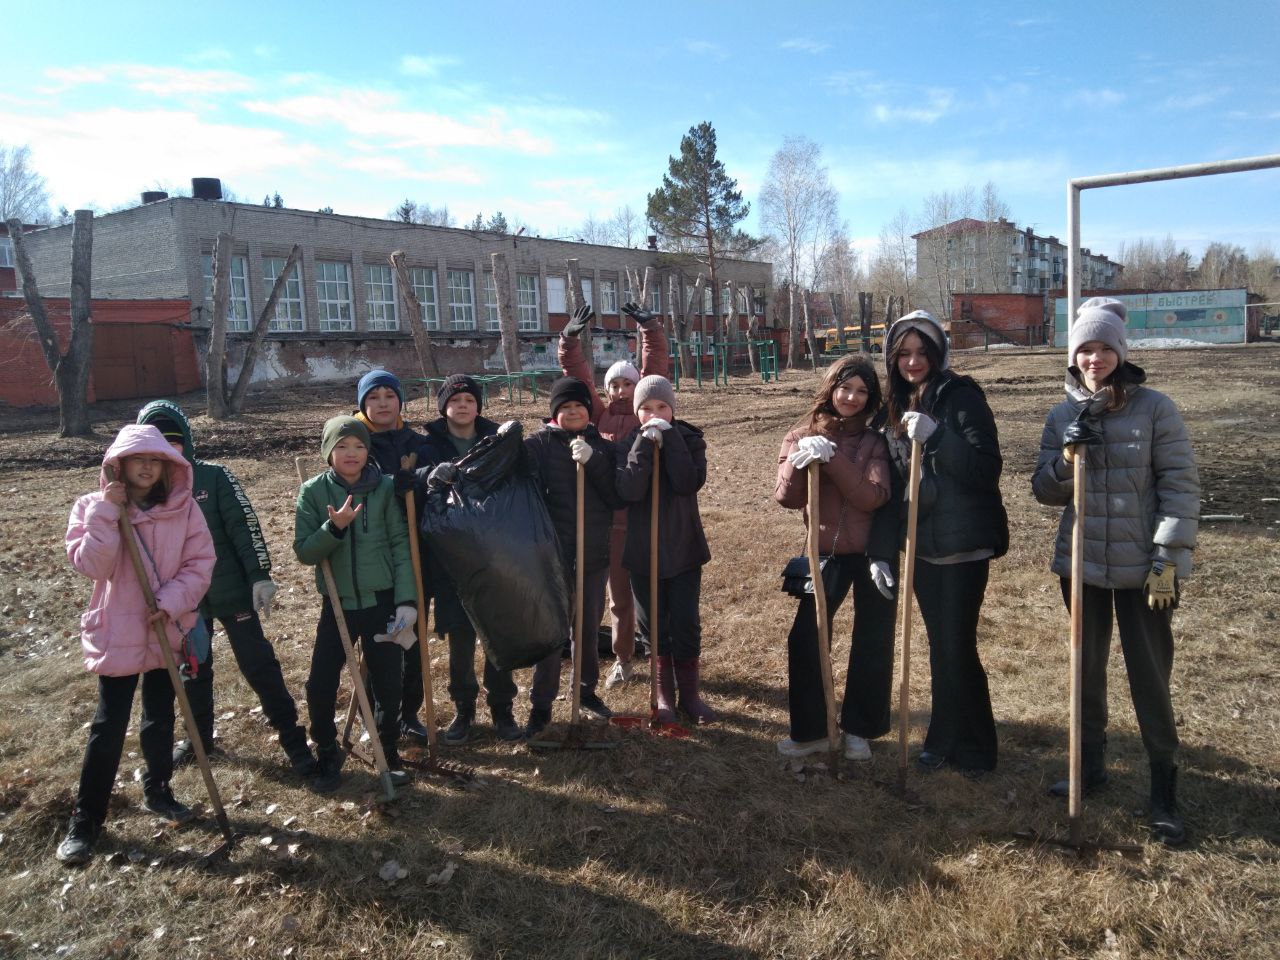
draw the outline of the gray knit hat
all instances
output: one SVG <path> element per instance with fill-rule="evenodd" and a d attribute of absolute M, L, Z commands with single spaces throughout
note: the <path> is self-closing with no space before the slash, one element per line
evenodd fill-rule
<path fill-rule="evenodd" d="M 917 310 L 905 315 L 892 323 L 887 330 L 884 346 L 885 365 L 891 369 L 891 355 L 898 341 L 910 331 L 915 331 L 931 340 L 937 348 L 942 358 L 941 369 L 947 369 L 949 365 L 949 347 L 946 335 L 941 325 L 928 311 Z"/>
<path fill-rule="evenodd" d="M 665 402 L 671 407 L 673 416 L 675 409 L 675 394 L 671 382 L 664 377 L 657 375 L 649 375 L 640 379 L 635 388 L 633 396 L 633 410 L 638 415 L 642 404 L 648 399 L 657 399 Z"/>
<path fill-rule="evenodd" d="M 1091 341 L 1100 341 L 1111 347 L 1117 354 L 1119 364 L 1125 364 L 1127 355 L 1127 345 L 1125 331 L 1127 312 L 1123 302 L 1112 298 L 1094 297 L 1081 304 L 1075 321 L 1070 327 L 1068 339 L 1068 366 L 1075 366 L 1077 351 L 1085 344 Z"/>

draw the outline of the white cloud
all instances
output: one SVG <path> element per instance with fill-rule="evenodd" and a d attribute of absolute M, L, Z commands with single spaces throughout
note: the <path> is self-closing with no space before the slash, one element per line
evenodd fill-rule
<path fill-rule="evenodd" d="M 826 51 L 830 48 L 830 44 L 808 38 L 801 37 L 788 39 L 778 44 L 781 49 L 807 53 L 816 55 Z"/>
<path fill-rule="evenodd" d="M 457 58 L 448 56 L 431 56 L 405 55 L 400 58 L 400 73 L 408 76 L 429 78 L 437 76 L 443 67 L 454 65 L 459 62 Z"/>
<path fill-rule="evenodd" d="M 1103 109 L 1116 106 L 1128 99 L 1126 94 L 1107 88 L 1094 89 L 1084 88 L 1075 91 L 1065 98 L 1065 104 L 1072 106 L 1078 106 L 1091 109 Z"/>
<path fill-rule="evenodd" d="M 901 121 L 932 124 L 954 110 L 954 97 L 950 90 L 932 89 L 925 92 L 925 103 L 913 105 L 893 105 L 886 103 L 876 103 L 872 109 L 872 115 L 879 123 L 889 123 Z"/>
<path fill-rule="evenodd" d="M 472 166 L 457 165 L 430 167 L 418 167 L 401 157 L 383 153 L 344 158 L 337 163 L 340 167 L 383 177 L 391 177 L 425 182 L 470 185 L 478 185 L 484 182 L 484 177 Z"/>
<path fill-rule="evenodd" d="M 872 72 L 865 70 L 847 70 L 834 72 L 830 74 L 822 81 L 824 85 L 843 95 L 853 94 L 865 97 L 879 96 L 888 90 L 888 84 L 876 80 Z"/>
<path fill-rule="evenodd" d="M 95 67 L 47 68 L 43 74 L 54 82 L 54 86 L 41 89 L 46 93 L 58 93 L 74 87 L 115 82 L 121 82 L 137 91 L 163 97 L 178 97 L 192 95 L 211 96 L 244 93 L 254 89 L 254 81 L 245 75 L 223 70 L 203 70 L 139 64 L 108 64 Z"/>
<path fill-rule="evenodd" d="M 1166 98 L 1162 103 L 1162 107 L 1167 110 L 1189 111 L 1198 109 L 1216 101 L 1230 92 L 1230 87 L 1223 86 L 1186 95 L 1173 95 Z"/>

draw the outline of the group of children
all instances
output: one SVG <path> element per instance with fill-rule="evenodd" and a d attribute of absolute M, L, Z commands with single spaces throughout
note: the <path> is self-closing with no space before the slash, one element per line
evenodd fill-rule
<path fill-rule="evenodd" d="M 188 420 L 171 401 L 150 403 L 107 449 L 99 489 L 73 506 L 66 539 L 71 564 L 95 583 L 80 629 L 87 667 L 98 675 L 99 695 L 69 829 L 56 854 L 63 863 L 85 863 L 104 824 L 136 687 L 141 676 L 144 808 L 177 822 L 192 816 L 168 786 L 174 765 L 189 760 L 194 745 L 173 742 L 173 690 L 153 634 L 159 625 L 176 655 L 217 618 L 295 772 L 320 793 L 337 789 L 342 775 L 334 709 L 344 658 L 337 611 L 363 649 L 379 737 L 395 782 L 408 780 L 398 748 L 402 736 L 423 738 L 421 660 L 414 629 L 419 615 L 405 499 L 457 480 L 456 462 L 499 425 L 481 416 L 484 392 L 466 375 L 449 376 L 436 394 L 439 414 L 420 434 L 404 423 L 404 388 L 391 372 L 375 369 L 359 380 L 356 412 L 327 421 L 319 447 L 327 469 L 303 482 L 297 498 L 294 553 L 304 565 L 330 564 L 337 598 L 316 569 L 322 602 L 306 690 L 313 754 L 262 624 L 276 591 L 265 541 L 245 492 L 227 468 L 196 460 Z M 933 703 L 920 766 L 982 772 L 996 764 L 996 736 L 987 681 L 977 652 L 977 625 L 990 563 L 1008 548 L 1008 525 L 997 485 L 1002 466 L 994 418 L 978 384 L 949 370 L 946 336 L 931 315 L 919 311 L 894 322 L 886 338 L 886 391 L 866 357 L 848 357 L 828 370 L 808 417 L 786 436 L 779 459 L 777 498 L 784 507 L 806 508 L 831 568 L 821 576 L 831 614 L 852 588 L 856 615 L 841 720 L 848 758 L 869 758 L 869 741 L 889 731 L 895 579 L 906 514 L 905 482 L 914 445 L 924 454 L 914 584 L 929 639 Z M 616 661 L 605 688 L 632 678 L 636 624 L 659 643 L 655 670 L 659 719 L 712 723 L 717 715 L 700 696 L 701 568 L 711 559 L 696 500 L 706 478 L 706 444 L 700 429 L 676 419 L 665 337 L 658 318 L 629 304 L 623 310 L 637 322 L 643 371 L 620 361 L 605 374 L 607 401 L 596 394 L 578 337 L 593 317 L 587 307 L 575 314 L 559 341 L 563 377 L 550 388 L 550 417 L 525 443 L 525 462 L 538 482 L 561 547 L 571 597 L 574 587 L 578 470 L 584 477 L 583 622 L 581 704 L 598 718 L 611 716 L 600 695 L 596 631 L 609 593 Z M 1070 502 L 1072 457 L 1089 457 L 1085 617 L 1085 787 L 1105 785 L 1105 666 L 1115 608 L 1144 742 L 1152 759 L 1152 830 L 1168 843 L 1184 837 L 1175 795 L 1177 739 L 1169 696 L 1176 577 L 1188 574 L 1198 507 L 1198 481 L 1184 427 L 1169 399 L 1142 386 L 1142 372 L 1126 361 L 1122 304 L 1089 300 L 1071 332 L 1067 399 L 1050 413 L 1032 487 L 1045 504 Z M 454 717 L 444 740 L 461 744 L 471 736 L 479 687 L 473 663 L 477 636 L 445 567 L 421 545 L 437 632 L 447 638 Z M 802 600 L 788 643 L 792 737 L 778 745 L 785 756 L 825 750 L 814 602 Z M 544 729 L 561 682 L 558 649 L 533 667 L 528 722 L 516 724 L 514 677 L 485 660 L 483 681 L 497 737 L 513 741 Z M 205 751 L 214 753 L 211 652 L 186 684 Z M 156 606 L 149 610 L 120 536 L 125 528 L 139 541 Z M 1069 596 L 1069 507 L 1053 566 Z M 807 469 L 819 469 L 819 504 L 808 504 L 801 477 Z M 656 543 L 658 622 L 651 617 L 651 543 Z M 656 457 L 659 528 L 650 530 Z"/>

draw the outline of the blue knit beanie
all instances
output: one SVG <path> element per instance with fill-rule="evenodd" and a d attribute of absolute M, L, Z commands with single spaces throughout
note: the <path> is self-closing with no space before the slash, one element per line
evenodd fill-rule
<path fill-rule="evenodd" d="M 369 393 L 377 387 L 387 387 L 393 389 L 399 398 L 402 408 L 405 403 L 405 396 L 403 387 L 399 378 L 389 371 L 382 369 L 374 369 L 365 374 L 359 381 L 357 389 L 357 405 L 359 410 L 363 411 L 364 402 Z"/>

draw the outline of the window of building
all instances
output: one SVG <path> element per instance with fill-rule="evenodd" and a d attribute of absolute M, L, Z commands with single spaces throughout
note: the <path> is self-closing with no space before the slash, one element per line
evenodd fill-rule
<path fill-rule="evenodd" d="M 703 291 L 703 297 L 702 316 L 709 316 L 713 315 L 714 309 L 714 297 L 713 292 L 710 286 L 704 286 Z"/>
<path fill-rule="evenodd" d="M 420 320 L 428 330 L 439 330 L 437 307 L 436 270 L 429 268 L 413 267 L 409 269 L 415 297 L 418 301 L 420 310 Z"/>
<path fill-rule="evenodd" d="M 593 291 L 593 281 L 588 279 L 580 279 L 580 283 L 584 302 L 585 304 L 594 308 Z"/>
<path fill-rule="evenodd" d="M 501 331 L 498 307 L 498 298 L 495 278 L 493 272 L 485 272 L 483 276 L 483 288 L 487 331 Z"/>
<path fill-rule="evenodd" d="M 227 317 L 227 331 L 247 332 L 251 329 L 250 310 L 251 306 L 248 283 L 247 266 L 247 258 L 243 256 L 232 256 L 230 271 L 230 295 Z M 202 256 L 204 276 L 205 300 L 211 304 L 213 299 L 213 277 L 212 254 L 206 254 Z"/>
<path fill-rule="evenodd" d="M 448 270 L 447 275 L 447 287 L 449 299 L 450 323 L 450 330 L 476 330 L 473 279 L 473 272 L 463 270 Z"/>
<path fill-rule="evenodd" d="M 662 313 L 662 293 L 660 284 L 655 284 L 650 291 L 650 308 L 651 312 L 658 313 Z"/>
<path fill-rule="evenodd" d="M 522 331 L 536 331 L 541 329 L 541 320 L 539 308 L 538 279 L 537 275 L 517 275 L 517 301 L 518 329 Z"/>
<path fill-rule="evenodd" d="M 967 290 L 976 290 L 976 280 L 972 278 L 967 278 L 964 282 L 964 288 Z"/>
<path fill-rule="evenodd" d="M 618 314 L 617 287 L 617 282 L 613 280 L 601 280 L 600 303 L 600 314 Z"/>
<path fill-rule="evenodd" d="M 1012 244 L 1014 250 L 1020 251 L 1024 249 L 1025 241 L 1025 236 L 1021 233 L 1014 233 Z"/>
<path fill-rule="evenodd" d="M 320 331 L 349 331 L 354 329 L 352 306 L 350 268 L 347 263 L 330 261 L 316 261 L 316 287 Z"/>
<path fill-rule="evenodd" d="M 269 330 L 273 332 L 299 332 L 305 330 L 304 303 L 300 273 L 300 263 L 296 263 L 285 282 L 277 299 L 273 317 L 269 323 Z M 268 257 L 263 259 L 264 300 L 269 297 L 276 281 L 287 262 L 287 258 Z"/>
<path fill-rule="evenodd" d="M 548 293 L 547 302 L 548 313 L 567 313 L 566 298 L 566 280 L 562 277 L 547 276 L 546 280 Z"/>
<path fill-rule="evenodd" d="M 396 294 L 393 274 L 390 266 L 365 264 L 366 304 L 368 315 L 368 329 L 379 331 L 391 331 L 399 329 L 396 300 Z"/>
<path fill-rule="evenodd" d="M 7 237 L 0 237 L 0 267 L 15 267 L 15 261 L 13 251 L 13 244 L 12 239 Z"/>

